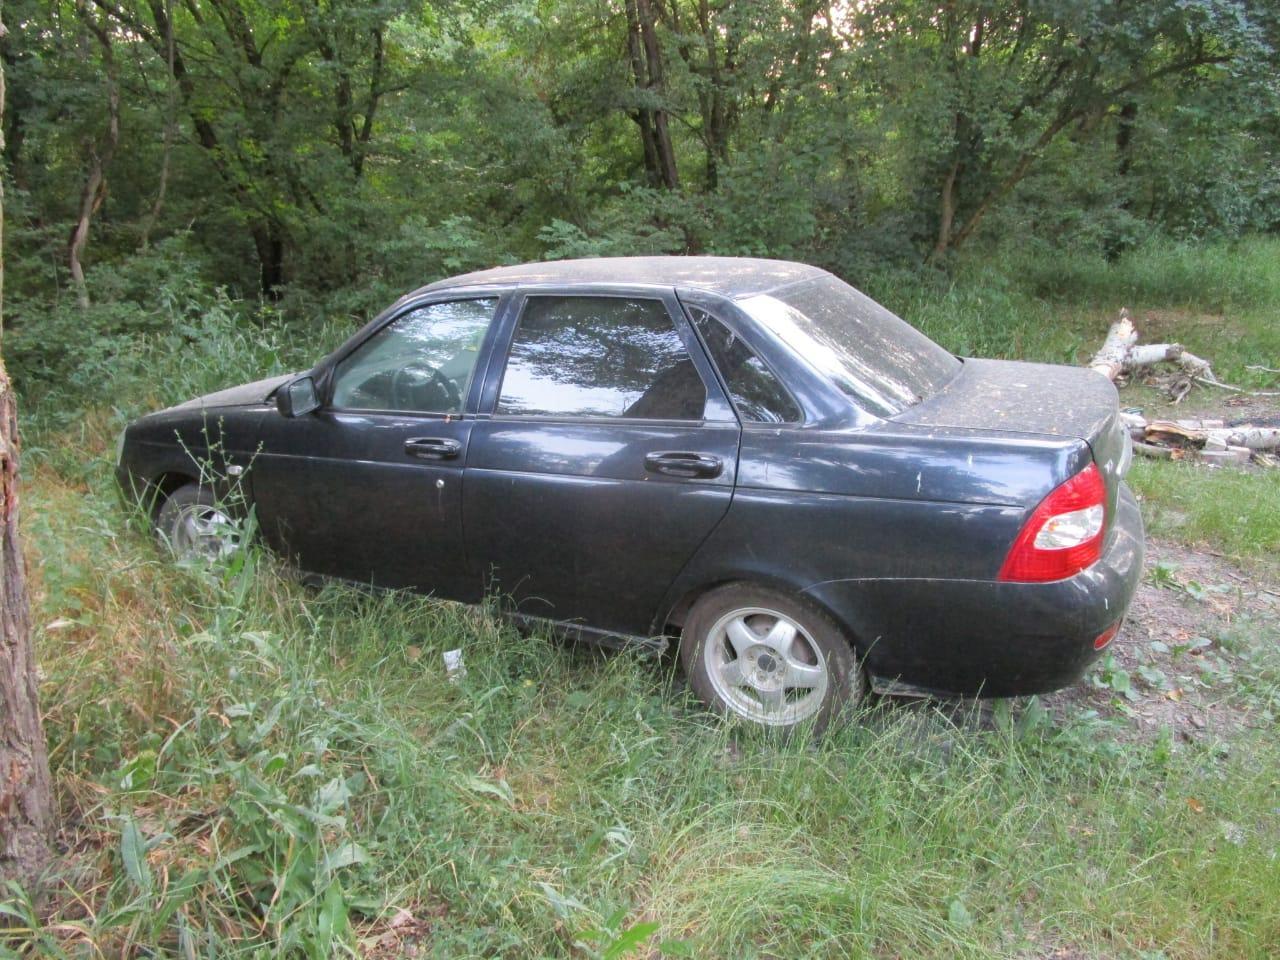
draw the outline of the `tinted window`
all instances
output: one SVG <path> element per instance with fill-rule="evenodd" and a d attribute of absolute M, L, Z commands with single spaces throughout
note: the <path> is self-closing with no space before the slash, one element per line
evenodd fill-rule
<path fill-rule="evenodd" d="M 695 309 L 691 312 L 694 322 L 726 384 L 739 414 L 746 421 L 769 423 L 798 422 L 801 418 L 800 411 L 781 383 L 749 346 L 724 324 L 704 311 Z"/>
<path fill-rule="evenodd" d="M 707 393 L 665 306 L 660 301 L 606 297 L 532 297 L 527 301 L 513 340 L 497 408 L 498 414 L 698 420 L 703 416 Z"/>
<path fill-rule="evenodd" d="M 960 361 L 882 306 L 832 275 L 784 287 L 776 295 L 759 295 L 739 301 L 739 305 L 871 413 L 890 417 L 937 391 L 959 371 Z"/>
<path fill-rule="evenodd" d="M 414 309 L 381 330 L 338 364 L 332 402 L 335 407 L 346 409 L 387 410 L 447 414 L 461 413 L 472 379 L 479 348 L 496 310 L 497 299 L 491 298 L 433 304 Z"/>

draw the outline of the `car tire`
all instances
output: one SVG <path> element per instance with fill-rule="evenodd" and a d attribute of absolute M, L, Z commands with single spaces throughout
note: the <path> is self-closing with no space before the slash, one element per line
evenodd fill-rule
<path fill-rule="evenodd" d="M 181 561 L 214 561 L 228 556 L 239 546 L 240 526 L 228 511 L 218 504 L 212 491 L 195 483 L 189 483 L 172 492 L 162 503 L 156 517 L 155 535 Z"/>
<path fill-rule="evenodd" d="M 683 625 L 679 651 L 681 662 L 693 691 L 714 710 L 729 718 L 783 731 L 810 726 L 818 733 L 863 698 L 867 687 L 864 673 L 846 636 L 817 605 L 802 597 L 753 584 L 731 584 L 708 592 L 695 603 Z"/>

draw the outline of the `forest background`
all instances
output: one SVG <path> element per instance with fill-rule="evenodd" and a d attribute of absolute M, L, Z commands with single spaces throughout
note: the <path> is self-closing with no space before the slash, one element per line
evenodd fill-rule
<path fill-rule="evenodd" d="M 1142 461 L 1129 474 L 1149 527 L 1148 568 L 1125 631 L 1082 684 L 1052 697 L 989 705 L 878 703 L 818 744 L 749 736 L 699 708 L 668 661 L 594 654 L 515 632 L 482 610 L 332 587 L 310 592 L 253 545 L 211 569 L 176 566 L 116 495 L 113 442 L 131 417 L 228 385 L 307 367 L 406 290 L 466 269 L 539 258 L 667 253 L 773 256 L 820 264 L 879 299 L 957 354 L 1084 363 L 1125 306 L 1148 342 L 1181 341 L 1238 389 L 1273 394 L 1280 374 L 1280 6 L 1240 0 L 808 3 L 777 0 L 453 0 L 7 0 L 4 4 L 4 354 L 22 401 L 22 526 L 55 803 L 52 866 L 42 898 L 13 885 L 0 892 L 1 956 L 561 956 L 1274 958 L 1280 950 L 1280 818 L 1278 808 L 1280 470 Z M 1277 401 L 1199 386 L 1176 408 L 1157 384 L 1133 383 L 1121 401 L 1152 414 L 1280 418 Z M 450 683 L 440 655 L 463 648 L 469 675 Z"/>

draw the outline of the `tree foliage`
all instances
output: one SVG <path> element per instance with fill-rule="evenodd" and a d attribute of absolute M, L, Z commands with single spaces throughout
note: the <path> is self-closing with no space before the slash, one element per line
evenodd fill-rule
<path fill-rule="evenodd" d="M 65 310 L 119 328 L 96 294 L 118 299 L 140 249 L 178 258 L 203 282 L 301 318 L 318 310 L 363 315 L 400 290 L 451 272 L 513 259 L 629 252 L 715 252 L 795 257 L 854 276 L 883 263 L 947 265 L 957 248 L 1025 239 L 1116 254 L 1150 235 L 1205 236 L 1277 229 L 1280 92 L 1273 69 L 1280 14 L 1252 0 L 1195 0 L 815 3 L 804 0 L 154 0 L 11 0 L 13 29 L 1 47 L 11 86 L 4 157 L 15 235 L 12 326 L 22 330 Z M 137 298 L 160 315 L 153 287 Z"/>

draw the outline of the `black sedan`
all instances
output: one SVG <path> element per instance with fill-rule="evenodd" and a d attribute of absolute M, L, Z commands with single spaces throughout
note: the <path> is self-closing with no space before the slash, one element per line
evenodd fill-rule
<path fill-rule="evenodd" d="M 1093 371 L 1064 367 L 955 357 L 867 297 L 823 270 L 789 262 L 725 258 L 624 258 L 544 263 L 488 270 L 438 282 L 405 296 L 308 372 L 235 387 L 141 418 L 123 436 L 117 475 L 126 490 L 146 499 L 160 537 L 181 553 L 214 554 L 226 549 L 235 509 L 224 501 L 231 485 L 253 506 L 265 543 L 311 574 L 470 602 L 497 596 L 514 617 L 598 640 L 643 641 L 675 635 L 690 684 L 713 708 L 766 726 L 821 725 L 872 686 L 891 692 L 999 696 L 1047 691 L 1072 683 L 1119 629 L 1143 566 L 1143 528 L 1135 500 L 1122 480 L 1131 456 L 1113 385 Z"/>

